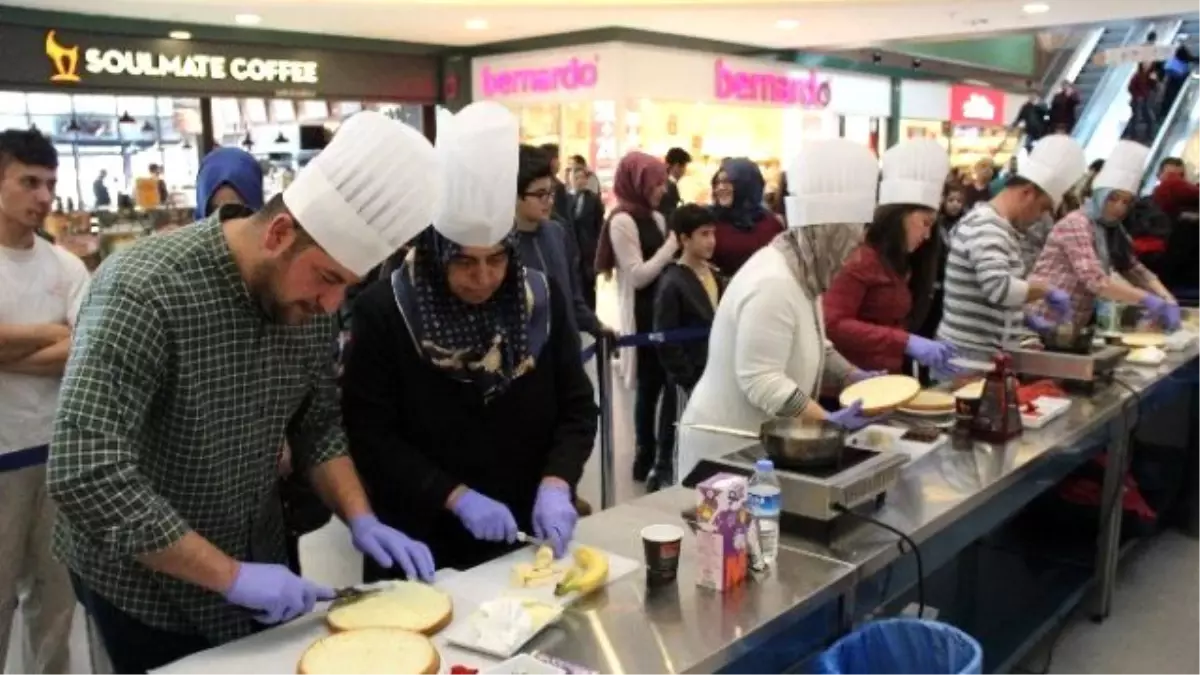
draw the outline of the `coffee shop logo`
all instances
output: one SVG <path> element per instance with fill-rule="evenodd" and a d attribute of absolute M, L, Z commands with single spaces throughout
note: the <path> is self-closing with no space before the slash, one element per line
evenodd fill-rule
<path fill-rule="evenodd" d="M 319 83 L 319 63 L 315 61 L 250 57 L 229 57 L 224 55 L 197 53 L 172 54 L 142 50 L 89 47 L 82 50 L 83 69 L 89 74 L 134 77 L 222 80 L 230 79 L 240 82 L 315 85 Z M 57 41 L 56 31 L 51 30 L 46 33 L 45 51 L 54 69 L 49 81 L 59 83 L 78 83 L 83 80 L 79 72 L 81 46 L 65 47 Z"/>
<path fill-rule="evenodd" d="M 51 30 L 46 33 L 45 47 L 46 55 L 50 59 L 54 72 L 49 79 L 53 82 L 81 82 L 78 74 L 79 56 L 79 49 L 78 45 L 68 48 L 63 46 L 56 41 L 56 31 Z"/>
<path fill-rule="evenodd" d="M 794 105 L 806 108 L 824 109 L 832 102 L 831 81 L 820 78 L 816 70 L 810 70 L 804 75 L 790 73 L 785 75 L 772 72 L 761 72 L 737 70 L 728 66 L 723 59 L 717 58 L 714 68 L 714 91 L 716 99 L 767 103 L 781 105 Z"/>
<path fill-rule="evenodd" d="M 589 61 L 573 57 L 567 61 L 542 67 L 502 69 L 493 70 L 490 66 L 484 66 L 480 77 L 483 97 L 489 97 L 531 93 L 546 93 L 564 90 L 590 89 L 595 87 L 598 81 L 598 56 Z"/>

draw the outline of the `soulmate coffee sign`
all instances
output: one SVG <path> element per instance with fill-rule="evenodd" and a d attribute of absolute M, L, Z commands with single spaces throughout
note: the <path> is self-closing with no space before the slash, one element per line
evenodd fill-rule
<path fill-rule="evenodd" d="M 833 98 L 830 80 L 819 76 L 817 70 L 810 70 L 802 75 L 794 73 L 782 74 L 766 71 L 745 71 L 732 68 L 722 59 L 718 58 L 714 65 L 714 95 L 718 100 L 762 103 L 820 109 L 827 108 Z"/>
<path fill-rule="evenodd" d="M 13 84 L 52 85 L 57 89 L 99 89 L 281 96 L 337 96 L 432 103 L 437 97 L 436 61 L 431 57 L 303 49 L 286 49 L 274 46 L 230 45 L 187 41 L 88 34 L 51 28 L 43 30 L 12 26 L 0 26 L 0 62 L 7 65 L 0 80 Z"/>
<path fill-rule="evenodd" d="M 564 91 L 587 90 L 595 88 L 599 77 L 599 56 L 589 60 L 572 57 L 567 60 L 535 67 L 513 68 L 494 68 L 485 65 L 480 72 L 480 88 L 484 98 L 493 98 L 534 93 L 538 94 Z"/>

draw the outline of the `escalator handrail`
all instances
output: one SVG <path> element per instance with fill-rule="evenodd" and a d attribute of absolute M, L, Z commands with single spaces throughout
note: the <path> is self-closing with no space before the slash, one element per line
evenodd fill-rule
<path fill-rule="evenodd" d="M 1108 66 L 1091 94 L 1082 111 L 1072 133 L 1073 137 L 1086 147 L 1092 135 L 1112 103 L 1118 87 L 1127 86 L 1133 71 L 1133 65 L 1128 63 Z M 1117 46 L 1121 47 L 1129 45 L 1131 41 L 1143 42 L 1145 37 L 1153 28 L 1153 23 L 1146 21 L 1138 21 L 1129 27 L 1124 37 Z M 1097 55 L 1093 54 L 1088 58 L 1093 58 Z"/>
<path fill-rule="evenodd" d="M 1191 74 L 1177 95 L 1166 117 L 1162 122 L 1147 156 L 1147 162 L 1142 178 L 1141 185 L 1144 190 L 1156 176 L 1158 166 L 1167 147 L 1169 139 L 1177 136 L 1173 133 L 1177 122 L 1182 121 L 1185 125 L 1190 120 L 1190 116 L 1182 120 L 1179 117 L 1186 108 L 1194 104 L 1200 79 L 1196 74 Z"/>
<path fill-rule="evenodd" d="M 1059 72 L 1055 76 L 1048 86 L 1043 87 L 1047 100 L 1053 95 L 1064 82 L 1075 82 L 1080 73 L 1091 57 L 1107 29 L 1102 26 L 1089 31 L 1072 52 L 1066 66 Z"/>

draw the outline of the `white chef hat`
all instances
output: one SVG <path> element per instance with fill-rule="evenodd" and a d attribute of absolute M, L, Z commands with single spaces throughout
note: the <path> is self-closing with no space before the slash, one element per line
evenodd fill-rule
<path fill-rule="evenodd" d="M 789 227 L 801 227 L 824 224 L 851 223 L 865 223 L 872 220 L 875 206 L 879 169 L 878 161 L 869 148 L 860 143 L 845 138 L 807 140 L 802 143 L 788 166 L 786 178 L 789 196 L 784 198 Z"/>
<path fill-rule="evenodd" d="M 934 210 L 939 209 L 946 178 L 950 169 L 949 154 L 943 146 L 931 139 L 913 139 L 902 142 L 886 151 L 882 158 L 882 178 L 879 189 L 879 205 L 898 204 L 908 204 L 924 206 Z"/>
<path fill-rule="evenodd" d="M 373 111 L 362 111 L 345 120 L 327 146 L 301 170 L 283 194 L 283 201 L 296 220 L 331 257 L 356 274 L 363 275 L 404 245 L 430 224 L 438 188 L 434 168 L 437 158 L 429 141 L 413 128 Z"/>
<path fill-rule="evenodd" d="M 441 188 L 432 224 L 440 234 L 462 246 L 492 246 L 504 239 L 513 228 L 519 164 L 520 131 L 518 119 L 503 105 L 488 100 L 468 105 L 456 114 L 440 111 L 435 149 L 440 159 Z"/>
<path fill-rule="evenodd" d="M 1050 196 L 1056 208 L 1065 194 L 1082 176 L 1086 168 L 1084 151 L 1077 141 L 1064 134 L 1054 134 L 1043 138 L 1035 144 L 1031 152 L 1018 166 L 1017 175 L 1027 179 L 1035 184 Z"/>
<path fill-rule="evenodd" d="M 1137 195 L 1149 154 L 1149 147 L 1132 141 L 1120 140 L 1093 181 L 1093 189 L 1105 188 L 1119 190 Z"/>

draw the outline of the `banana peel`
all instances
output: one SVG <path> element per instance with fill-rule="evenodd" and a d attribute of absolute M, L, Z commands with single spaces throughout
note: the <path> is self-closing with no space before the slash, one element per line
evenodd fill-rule
<path fill-rule="evenodd" d="M 573 554 L 574 566 L 570 568 L 559 583 L 555 586 L 554 594 L 559 597 L 575 593 L 581 595 L 586 595 L 602 587 L 608 581 L 609 567 L 608 556 L 602 552 L 588 546 L 580 546 Z"/>

